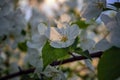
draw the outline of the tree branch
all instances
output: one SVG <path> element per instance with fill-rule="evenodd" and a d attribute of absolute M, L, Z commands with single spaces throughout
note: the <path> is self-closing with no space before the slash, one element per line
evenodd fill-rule
<path fill-rule="evenodd" d="M 60 61 L 55 61 L 49 65 L 54 66 L 61 65 L 67 63 L 80 60 L 87 59 L 86 57 L 82 56 L 77 56 L 70 58 Z M 35 69 L 36 68 L 31 68 L 33 69 L 23 70 L 19 72 L 18 72 L 8 75 L 5 76 L 0 78 L 0 80 L 5 80 L 15 77 L 26 74 L 33 73 Z M 93 58 L 97 57 L 101 57 L 101 56 L 103 52 L 96 52 L 98 53 L 93 53 L 89 55 Z"/>
<path fill-rule="evenodd" d="M 80 60 L 87 59 L 86 57 L 82 56 L 74 56 L 74 57 L 60 61 L 54 61 L 51 65 L 51 66 L 55 66 L 67 63 Z M 103 52 L 96 52 L 98 53 L 93 53 L 90 55 L 92 58 L 99 57 L 101 56 Z"/>

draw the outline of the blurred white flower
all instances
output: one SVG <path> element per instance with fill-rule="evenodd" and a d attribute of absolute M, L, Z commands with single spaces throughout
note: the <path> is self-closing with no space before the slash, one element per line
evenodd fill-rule
<path fill-rule="evenodd" d="M 71 8 L 71 9 L 75 9 L 77 6 L 77 1 L 79 0 L 66 0 L 66 2 L 65 2 L 67 6 Z"/>
<path fill-rule="evenodd" d="M 95 41 L 91 39 L 83 39 L 85 40 L 81 40 L 80 47 L 81 47 L 83 51 L 91 49 L 95 44 Z"/>
<path fill-rule="evenodd" d="M 5 4 L 6 0 L 0 0 L 0 6 Z"/>
<path fill-rule="evenodd" d="M 91 53 L 94 53 L 100 51 L 104 51 L 110 48 L 112 45 L 106 38 L 101 39 L 97 42 L 93 39 L 97 36 L 99 35 L 94 35 L 90 37 L 91 33 L 90 35 L 89 31 L 85 31 L 83 30 L 80 35 L 80 47 L 84 50 L 82 51 L 88 50 L 90 54 Z M 92 32 L 92 34 L 93 34 L 93 33 Z"/>
<path fill-rule="evenodd" d="M 36 49 L 41 52 L 42 48 L 44 45 L 46 41 L 46 37 L 42 35 L 43 36 L 39 35 L 39 33 L 37 34 L 32 35 L 32 37 L 31 41 L 29 41 L 28 40 L 27 45 L 29 48 L 33 48 Z"/>
<path fill-rule="evenodd" d="M 47 26 L 44 25 L 46 24 L 40 23 L 37 28 L 38 28 L 38 31 L 37 31 L 32 35 L 31 40 L 27 42 L 27 46 L 30 48 L 32 48 L 37 49 L 40 53 L 42 49 L 42 48 L 46 42 L 47 38 L 46 40 L 45 33 L 46 29 L 47 31 Z"/>
<path fill-rule="evenodd" d="M 27 25 L 27 23 L 25 19 L 23 14 L 20 9 L 16 9 L 16 10 L 7 16 L 6 15 L 6 19 L 8 19 L 10 23 L 9 27 L 10 25 L 9 32 L 9 37 L 13 39 L 15 41 L 11 43 L 9 44 L 14 48 L 16 48 L 18 43 L 21 42 L 23 42 L 25 39 L 25 34 L 22 34 L 22 33 L 25 29 Z"/>
<path fill-rule="evenodd" d="M 10 24 L 10 22 L 6 19 L 3 17 L 1 17 L 0 20 L 0 36 L 7 35 L 8 35 L 10 27 L 11 27 Z"/>
<path fill-rule="evenodd" d="M 70 25 L 67 25 L 70 23 L 71 19 L 72 19 L 70 15 L 66 14 L 63 14 L 61 15 L 59 20 L 55 20 L 56 25 L 57 23 L 57 28 L 62 28 Z"/>
<path fill-rule="evenodd" d="M 84 61 L 86 65 L 91 71 L 95 71 L 95 69 L 91 62 L 91 60 L 87 59 L 84 60 Z"/>
<path fill-rule="evenodd" d="M 50 41 L 50 45 L 56 48 L 64 48 L 69 46 L 73 44 L 75 39 L 79 34 L 80 30 L 78 26 L 76 25 L 71 25 L 73 26 L 68 25 L 68 26 L 60 28 L 50 27 L 46 30 L 46 34 L 45 32 L 47 38 L 50 39 L 51 43 Z"/>
<path fill-rule="evenodd" d="M 112 48 L 112 44 L 111 44 L 106 40 L 108 39 L 103 39 L 101 40 L 95 44 L 92 48 L 89 49 L 89 52 L 92 53 L 102 51 L 104 51 L 110 48 L 111 46 Z"/>
<path fill-rule="evenodd" d="M 19 0 L 19 6 L 22 12 L 24 13 L 26 21 L 29 21 L 32 15 L 32 8 L 29 4 L 29 0 Z"/>
<path fill-rule="evenodd" d="M 55 68 L 51 66 L 47 66 L 45 70 L 43 72 L 44 75 L 48 77 L 53 77 L 51 76 L 56 75 L 56 73 L 60 72 Z"/>
<path fill-rule="evenodd" d="M 46 21 L 46 19 L 45 15 L 40 12 L 36 9 L 32 9 L 32 15 L 29 22 L 30 22 L 31 30 L 31 40 L 27 42 L 27 46 L 30 48 L 32 48 L 37 49 L 40 53 L 42 49 L 42 48 L 44 45 L 46 41 L 46 38 L 44 34 L 45 29 L 47 28 L 42 22 Z"/>
<path fill-rule="evenodd" d="M 14 62 L 10 64 L 10 74 L 12 74 L 18 72 L 19 72 L 19 67 L 17 63 L 18 62 Z M 20 77 L 15 77 L 11 79 L 9 80 L 20 80 Z"/>
<path fill-rule="evenodd" d="M 69 23 L 71 19 L 71 18 L 68 14 L 64 14 L 60 16 L 60 22 L 62 22 L 65 23 L 63 22 Z"/>
<path fill-rule="evenodd" d="M 120 2 L 120 0 L 106 0 L 107 2 L 107 7 L 112 9 L 117 10 L 116 7 L 115 7 L 110 4 L 114 4 L 116 2 Z"/>
<path fill-rule="evenodd" d="M 56 67 L 48 66 L 46 68 L 42 73 L 43 74 L 47 77 L 50 78 L 51 76 L 52 80 L 66 80 L 66 79 L 63 73 L 55 68 Z"/>
<path fill-rule="evenodd" d="M 38 31 L 41 36 L 44 35 L 45 35 L 45 31 L 47 30 L 47 26 L 43 23 L 40 23 L 38 26 Z"/>
<path fill-rule="evenodd" d="M 79 44 L 83 51 L 91 49 L 95 44 L 94 38 L 95 34 L 94 36 L 93 33 L 89 33 L 89 31 L 87 30 L 82 30 L 80 36 L 80 44 Z"/>
<path fill-rule="evenodd" d="M 85 3 L 83 5 L 81 12 L 81 17 L 86 18 L 86 20 L 90 21 L 90 20 L 95 18 L 96 19 L 101 13 L 103 9 L 104 7 L 105 9 L 106 4 L 106 0 L 89 0 L 85 1 Z"/>
<path fill-rule="evenodd" d="M 38 26 L 39 26 L 41 22 L 47 22 L 47 19 L 45 15 L 41 12 L 36 9 L 32 9 L 32 15 L 29 21 L 31 26 L 31 33 L 33 34 L 37 32 L 38 32 Z"/>
<path fill-rule="evenodd" d="M 25 31 L 24 30 L 27 24 L 24 18 L 24 16 L 20 9 L 19 8 L 11 12 L 4 16 L 0 16 L 1 20 L 0 18 L 0 37 L 2 37 L 6 36 L 6 40 L 3 41 L 7 41 L 5 42 L 13 48 L 16 48 L 18 43 L 24 41 L 25 39 L 25 34 L 23 34 L 21 33 Z M 8 1 L 6 0 L 7 4 L 9 1 L 9 0 Z"/>
<path fill-rule="evenodd" d="M 17 27 L 17 29 L 20 28 L 25 28 L 27 24 L 26 20 L 25 20 L 23 12 L 18 8 L 19 9 L 16 9 L 13 13 L 9 14 L 8 20 L 9 18 L 12 24 L 13 22 L 14 27 Z"/>
<path fill-rule="evenodd" d="M 14 4 L 13 0 L 0 0 L 0 17 L 3 16 L 5 16 L 9 14 L 14 11 Z"/>
<path fill-rule="evenodd" d="M 107 39 L 113 46 L 120 47 L 120 12 L 119 12 L 113 17 L 112 18 L 107 15 L 103 14 L 101 17 L 101 21 L 102 20 L 109 31 L 109 33 L 107 37 Z"/>
<path fill-rule="evenodd" d="M 120 77 L 116 78 L 118 79 L 114 79 L 116 80 L 120 80 Z"/>
<path fill-rule="evenodd" d="M 99 50 L 100 51 L 104 51 L 110 48 L 111 47 L 113 46 L 105 39 L 103 39 L 99 41 L 95 46 L 95 48 Z"/>
<path fill-rule="evenodd" d="M 34 67 L 36 68 L 35 72 L 39 72 L 42 71 L 43 67 L 43 62 L 41 57 L 40 59 L 41 54 L 39 54 L 38 50 L 32 48 L 28 48 L 28 52 L 24 60 L 26 60 L 23 62 L 28 63 Z"/>

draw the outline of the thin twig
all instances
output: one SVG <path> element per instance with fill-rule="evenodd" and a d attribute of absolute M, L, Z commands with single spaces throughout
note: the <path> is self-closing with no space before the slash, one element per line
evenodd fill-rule
<path fill-rule="evenodd" d="M 71 58 L 70 58 L 60 61 L 55 61 L 49 65 L 53 66 L 62 65 L 62 64 L 69 63 L 75 61 L 86 59 L 88 59 L 86 57 L 82 56 L 75 56 Z M 22 75 L 32 73 L 34 72 L 35 68 L 31 68 L 33 69 L 23 70 L 19 72 L 8 75 L 5 76 L 0 78 L 0 80 L 8 80 L 8 79 L 16 77 Z M 93 58 L 97 57 L 101 57 L 101 56 L 103 52 L 99 52 L 95 53 L 89 55 Z"/>

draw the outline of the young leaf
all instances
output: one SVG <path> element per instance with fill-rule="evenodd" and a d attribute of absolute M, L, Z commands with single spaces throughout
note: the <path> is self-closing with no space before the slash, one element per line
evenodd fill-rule
<path fill-rule="evenodd" d="M 24 30 L 22 30 L 21 33 L 24 37 L 26 35 L 26 31 Z"/>
<path fill-rule="evenodd" d="M 114 80 L 118 78 L 119 76 L 120 78 L 120 48 L 113 47 L 109 49 L 110 50 L 105 51 L 99 62 L 98 67 L 98 79 L 101 80 Z"/>
<path fill-rule="evenodd" d="M 26 42 L 27 41 L 18 43 L 18 48 L 22 51 L 26 52 L 27 51 L 27 47 Z"/>
<path fill-rule="evenodd" d="M 116 2 L 113 4 L 109 4 L 117 8 L 120 8 L 120 2 Z"/>
<path fill-rule="evenodd" d="M 54 61 L 59 59 L 68 55 L 67 53 L 69 52 L 64 48 L 54 48 L 50 46 L 48 42 L 47 42 L 43 48 L 42 51 L 42 55 L 44 67 L 46 67 L 46 66 Z"/>
<path fill-rule="evenodd" d="M 92 59 L 88 51 L 87 50 L 83 52 L 80 48 L 79 50 L 76 50 L 75 52 L 91 60 L 92 60 Z"/>
<path fill-rule="evenodd" d="M 74 22 L 73 21 L 72 25 L 75 24 L 77 24 L 80 28 L 85 29 L 90 25 L 84 22 L 86 21 L 79 20 Z"/>
<path fill-rule="evenodd" d="M 79 38 L 77 37 L 74 42 L 70 47 L 73 49 L 77 49 L 77 46 L 79 42 Z"/>

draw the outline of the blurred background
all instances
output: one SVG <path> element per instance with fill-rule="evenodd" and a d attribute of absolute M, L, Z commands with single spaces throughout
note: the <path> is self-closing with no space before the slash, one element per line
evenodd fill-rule
<path fill-rule="evenodd" d="M 18 70 L 21 69 L 27 69 L 33 67 L 31 66 L 26 64 L 27 60 L 26 61 L 26 56 L 27 52 L 25 43 L 27 42 L 25 41 L 30 39 L 30 36 L 34 35 L 37 29 L 37 27 L 40 22 L 44 22 L 51 26 L 56 26 L 56 21 L 60 21 L 59 20 L 61 17 L 61 15 L 66 14 L 66 16 L 62 17 L 64 19 L 62 20 L 70 18 L 68 17 L 69 15 L 71 19 L 71 23 L 73 21 L 82 20 L 86 20 L 83 18 L 81 18 L 80 13 L 81 13 L 81 9 L 84 8 L 83 6 L 87 0 L 16 0 L 16 3 L 15 3 L 11 3 L 15 1 L 13 0 L 4 0 L 7 2 L 3 3 L 0 3 L 0 15 L 1 21 L 0 25 L 6 26 L 3 28 L 4 27 L 0 26 L 0 31 L 1 32 L 0 39 L 0 77 L 9 74 L 20 71 Z M 100 58 L 96 58 L 92 60 L 92 65 L 93 65 L 95 70 L 94 71 L 92 70 L 87 66 L 86 66 L 84 61 L 83 60 L 70 63 L 62 65 L 59 68 L 64 72 L 66 77 L 67 77 L 67 80 L 98 80 L 97 77 L 97 72 L 96 70 L 99 59 Z M 106 29 L 104 25 L 98 20 L 99 21 L 94 21 L 94 25 L 93 22 L 87 30 L 90 38 L 95 38 L 93 39 L 97 42 L 101 39 L 102 39 L 106 33 Z M 31 78 L 31 74 L 27 74 L 20 77 L 23 77 L 21 78 L 16 78 L 10 80 L 35 80 Z M 109 3 L 113 3 L 115 1 L 119 1 L 117 0 L 107 0 L 107 5 L 110 7 Z M 12 30 L 10 27 L 11 24 L 11 26 L 15 25 L 19 26 L 19 27 L 12 27 Z M 16 22 L 14 23 L 12 22 L 13 20 Z M 15 8 L 19 8 L 20 9 L 16 9 L 15 11 Z M 7 24 L 2 24 L 2 22 L 5 23 Z M 14 10 L 13 8 L 13 4 L 14 4 Z M 13 19 L 14 16 L 16 19 Z M 11 29 L 8 30 L 8 27 Z M 20 28 L 20 26 L 21 26 L 23 27 Z M 7 22 L 10 21 L 12 21 L 11 22 Z M 20 32 L 20 33 L 17 32 L 21 31 Z M 22 35 L 22 36 L 19 35 L 23 34 Z M 5 4 L 4 6 L 2 5 Z M 11 16 L 12 14 L 12 18 Z"/>

